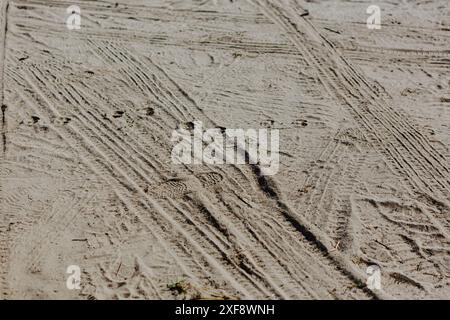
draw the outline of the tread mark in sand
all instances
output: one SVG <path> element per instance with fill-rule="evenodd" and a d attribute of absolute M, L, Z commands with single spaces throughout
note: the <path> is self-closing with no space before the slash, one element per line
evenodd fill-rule
<path fill-rule="evenodd" d="M 202 183 L 204 187 L 207 187 L 215 185 L 219 183 L 223 180 L 223 176 L 219 173 L 215 172 L 204 172 L 206 173 L 201 173 L 196 175 L 197 177 Z"/>
<path fill-rule="evenodd" d="M 182 181 L 179 179 L 174 179 L 167 181 L 160 184 L 150 192 L 153 194 L 159 199 L 168 197 L 173 198 L 177 198 L 181 197 L 185 194 L 187 193 L 188 189 L 187 185 Z"/>

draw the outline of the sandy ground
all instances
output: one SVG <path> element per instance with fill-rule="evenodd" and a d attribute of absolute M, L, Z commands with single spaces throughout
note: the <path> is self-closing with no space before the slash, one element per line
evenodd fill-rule
<path fill-rule="evenodd" d="M 448 1 L 380 1 L 382 29 L 368 30 L 366 8 L 375 1 L 275 0 L 81 1 L 81 30 L 66 29 L 67 8 L 74 2 L 53 0 L 1 1 L 0 32 L 0 89 L 2 102 L 0 184 L 0 291 L 6 299 L 134 299 L 230 298 L 235 299 L 297 299 L 450 298 L 450 17 Z M 170 158 L 172 130 L 197 119 L 206 127 L 279 129 L 280 133 L 280 170 L 275 176 L 262 176 L 256 165 L 174 165 Z M 377 264 L 381 269 L 382 290 L 366 288 L 366 267 Z M 66 289 L 67 266 L 78 265 L 81 270 L 81 290 Z"/>

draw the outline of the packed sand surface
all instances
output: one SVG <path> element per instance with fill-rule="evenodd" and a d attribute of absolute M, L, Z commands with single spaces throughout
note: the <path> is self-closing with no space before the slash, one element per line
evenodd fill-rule
<path fill-rule="evenodd" d="M 2 101 L 0 153 L 0 293 L 6 299 L 450 299 L 450 10 L 448 0 L 348 1 L 324 0 L 109 0 L 102 1 L 0 0 L 0 97 Z M 259 164 L 175 164 L 171 158 L 173 130 L 190 127 L 199 120 L 205 128 L 279 129 L 279 172 L 264 176 Z M 381 29 L 368 29 L 366 8 L 373 3 L 381 7 Z M 374 264 L 381 269 L 381 289 L 368 289 L 366 269 Z M 81 29 L 67 29 L 68 7 L 75 4 L 81 8 Z M 73 264 L 81 269 L 80 289 L 69 290 L 67 268 Z"/>

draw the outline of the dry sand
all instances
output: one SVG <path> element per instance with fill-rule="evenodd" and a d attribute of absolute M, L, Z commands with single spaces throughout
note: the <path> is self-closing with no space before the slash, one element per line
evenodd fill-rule
<path fill-rule="evenodd" d="M 374 1 L 192 0 L 78 1 L 82 17 L 80 30 L 67 30 L 65 22 L 70 1 L 42 0 L 1 1 L 0 60 L 2 101 L 0 184 L 0 288 L 3 299 L 99 299 L 181 299 L 186 298 L 297 299 L 450 298 L 450 18 L 448 1 L 377 1 L 382 10 L 382 29 L 368 30 L 366 8 Z M 171 133 L 178 125 L 201 120 L 205 127 L 280 129 L 280 170 L 275 176 L 262 176 L 255 165 L 174 165 L 171 159 Z M 365 285 L 367 267 L 374 264 L 381 267 L 382 290 L 370 290 Z M 67 266 L 78 265 L 81 270 L 81 290 L 66 289 Z"/>

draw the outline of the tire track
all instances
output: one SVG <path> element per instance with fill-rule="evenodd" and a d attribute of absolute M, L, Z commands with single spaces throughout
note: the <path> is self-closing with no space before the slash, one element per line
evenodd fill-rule
<path fill-rule="evenodd" d="M 403 118 L 389 106 L 387 101 L 380 101 L 377 97 L 376 85 L 370 85 L 336 50 L 333 45 L 322 36 L 309 21 L 298 14 L 300 9 L 293 7 L 289 11 L 277 1 L 264 1 L 250 1 L 261 8 L 273 21 L 286 31 L 292 41 L 303 55 L 309 57 L 309 63 L 316 68 L 322 82 L 330 93 L 340 99 L 349 110 L 370 142 L 385 158 L 394 171 L 401 172 L 409 177 L 410 185 L 417 194 L 423 193 L 428 195 L 433 194 L 432 198 L 437 196 L 449 209 L 448 202 L 450 191 L 449 169 L 442 155 L 438 154 L 427 139 L 407 120 Z M 443 214 L 434 218 L 434 223 L 449 240 L 449 223 Z M 322 44 L 320 51 L 314 43 Z"/>
<path fill-rule="evenodd" d="M 184 98 L 182 97 L 184 96 L 178 97 L 174 94 L 178 89 L 174 88 L 176 89 L 168 90 L 172 92 L 170 93 L 166 93 L 166 98 L 174 103 L 179 103 L 176 99 Z M 204 242 L 204 239 L 198 238 L 190 233 L 189 231 L 190 236 L 186 238 L 191 238 L 195 237 L 195 243 L 204 243 L 206 248 L 210 245 Z M 104 150 L 100 152 L 105 155 L 104 156 L 104 157 L 109 158 L 113 158 L 117 157 L 117 153 L 113 155 L 108 152 L 110 151 Z M 88 135 L 89 136 L 97 135 L 97 136 L 102 133 L 100 131 L 97 133 L 94 132 Z M 99 152 L 98 150 L 99 153 L 101 149 L 105 149 L 100 145 L 96 144 L 97 145 L 95 149 L 99 149 Z M 60 98 L 55 100 L 60 102 L 58 103 L 63 103 L 64 101 L 65 100 Z M 162 82 L 157 83 L 157 84 L 159 88 L 162 88 L 163 85 Z M 273 287 L 276 282 L 275 280 L 271 285 L 269 282 L 269 287 Z M 180 223 L 176 223 L 176 221 L 172 219 L 172 223 L 175 223 L 175 225 L 180 225 Z M 144 69 L 142 65 L 138 66 L 139 70 Z M 284 294 L 280 291 L 277 293 L 282 296 L 284 296 Z M 43 91 L 43 84 L 40 84 L 41 88 L 39 90 Z M 160 73 L 159 77 L 162 77 L 166 75 Z M 58 92 L 58 89 L 54 89 L 56 90 L 51 90 L 54 92 Z M 86 124 L 90 123 L 87 119 L 83 119 L 86 120 Z M 36 89 L 36 85 L 32 85 L 32 87 Z M 252 296 L 255 296 L 256 293 L 252 293 Z M 129 165 L 129 163 L 125 162 L 123 162 L 127 165 Z M 164 92 L 165 89 L 160 89 L 161 90 Z M 177 110 L 182 110 L 182 109 L 178 109 L 180 108 L 179 106 Z M 105 176 L 109 174 L 105 172 Z M 76 100 L 71 101 L 76 103 Z M 255 266 L 255 263 L 252 263 L 253 266 Z M 73 124 L 69 124 L 69 129 L 71 125 Z M 115 166 L 112 162 L 111 165 Z M 121 169 L 121 171 L 125 170 L 126 171 L 125 169 Z M 132 177 L 133 176 L 129 176 L 127 173 L 128 177 Z M 152 74 L 150 71 L 148 74 Z M 186 102 L 184 102 L 184 105 L 186 105 Z M 127 187 L 125 183 L 124 187 Z M 268 280 L 271 277 L 267 277 Z M 166 211 L 162 209 L 165 213 Z M 39 78 L 39 74 L 37 77 Z M 28 82 L 30 81 L 28 78 Z M 193 102 L 189 102 L 187 103 L 191 103 Z M 241 268 L 237 268 L 235 269 L 239 269 Z M 54 97 L 52 100 L 55 99 Z M 76 135 L 80 136 L 79 134 Z M 317 253 L 313 254 L 316 255 Z M 333 267 L 330 268 L 334 268 L 334 265 Z M 73 99 L 75 98 L 70 98 Z M 184 109 L 187 110 L 189 109 Z M 113 142 L 108 142 L 111 143 Z M 215 240 L 210 240 L 213 241 Z M 276 284 L 275 287 L 276 289 Z M 267 290 L 266 293 L 267 295 Z"/>
<path fill-rule="evenodd" d="M 136 66 L 136 68 L 130 70 L 143 70 L 145 67 L 142 65 L 138 65 L 140 66 Z M 153 74 L 150 72 L 151 71 L 144 73 L 146 74 Z"/>
<path fill-rule="evenodd" d="M 64 88 L 56 88 L 53 90 L 49 90 L 49 92 L 58 92 L 63 93 Z M 36 76 L 35 74 L 36 79 L 45 78 L 45 76 L 41 74 L 37 74 Z M 97 134 L 99 133 L 93 133 L 88 136 L 101 136 L 102 134 L 103 133 Z M 63 103 L 63 99 L 57 99 L 57 97 L 54 98 L 61 101 L 59 101 L 59 105 Z M 198 239 L 197 241 L 198 243 L 202 243 L 202 239 Z M 83 119 L 86 121 L 83 123 L 88 123 L 89 121 L 89 119 Z M 128 162 L 126 165 L 127 166 L 132 166 L 132 164 Z M 115 157 L 119 156 L 118 155 L 118 153 L 116 153 Z M 77 101 L 72 101 L 72 105 L 75 102 Z M 138 179 L 137 179 L 135 176 L 135 180 L 140 180 Z M 265 277 L 262 277 L 262 279 L 265 279 Z M 110 156 L 113 157 L 114 157 L 114 155 Z M 42 86 L 44 85 L 42 82 Z M 49 85 L 45 86 L 48 87 L 48 86 Z M 43 89 L 42 87 L 41 90 Z M 103 135 L 105 134 L 104 132 Z M 103 151 L 106 152 L 108 151 Z"/>
<path fill-rule="evenodd" d="M 78 154 L 83 156 L 81 160 L 87 163 L 88 167 L 98 176 L 103 177 L 120 199 L 132 213 L 138 217 L 152 233 L 162 246 L 170 253 L 187 275 L 191 275 L 194 280 L 205 275 L 205 271 L 194 271 L 199 267 L 194 267 L 191 262 L 193 258 L 191 250 L 185 253 L 183 247 L 179 248 L 176 244 L 174 248 L 170 249 L 166 241 L 161 235 L 165 234 L 164 229 L 169 230 L 165 228 L 156 232 L 154 224 L 156 216 L 152 216 L 149 220 L 138 208 L 142 207 L 146 211 L 151 211 L 155 210 L 170 223 L 173 228 L 181 235 L 189 242 L 196 251 L 200 253 L 212 268 L 224 274 L 226 279 L 240 292 L 245 296 L 250 296 L 246 289 L 234 280 L 240 277 L 227 275 L 227 271 L 212 257 L 206 254 L 201 246 L 188 236 L 178 223 L 175 223 L 157 203 L 149 199 L 144 191 L 132 181 L 128 180 L 126 174 L 115 164 L 111 163 L 112 167 L 106 166 L 92 155 L 92 153 L 100 154 L 100 158 L 107 160 L 108 158 L 98 147 L 84 137 L 82 142 L 75 142 L 81 138 L 78 133 L 66 135 L 60 129 L 54 128 Z M 52 103 L 43 95 L 38 87 L 32 82 L 30 78 L 26 77 L 22 80 L 27 82 L 41 97 L 34 96 L 32 100 L 41 102 L 38 105 L 49 105 L 49 111 L 43 110 L 40 112 L 33 107 L 36 113 L 46 112 L 58 114 L 58 112 L 52 107 Z M 135 199 L 134 195 L 130 198 L 129 192 L 136 190 L 143 199 Z M 26 102 L 31 100 L 25 98 L 23 93 L 18 92 Z M 85 151 L 83 145 L 86 143 L 91 146 Z M 188 270 L 187 266 L 193 267 L 192 271 Z M 197 275 L 196 277 L 191 273 L 193 270 Z M 181 259 L 175 256 L 181 255 Z M 187 261 L 182 263 L 180 259 Z M 110 176 L 112 179 L 105 178 Z M 198 266 L 203 265 L 199 262 Z M 126 178 L 126 182 L 122 179 Z"/>
<path fill-rule="evenodd" d="M 149 64 L 138 64 L 140 65 L 135 65 L 135 68 L 131 69 L 133 70 L 145 70 Z M 172 92 L 183 92 L 183 90 L 176 85 L 172 80 L 168 80 L 168 82 L 175 86 L 175 89 L 172 89 Z M 195 106 L 195 102 L 194 102 L 190 99 L 186 100 L 186 99 L 183 100 L 185 101 L 184 105 L 194 104 L 193 108 L 199 109 Z M 147 70 L 143 73 L 143 77 L 147 74 L 154 74 L 155 72 L 153 68 Z M 258 179 L 260 183 L 264 184 L 268 184 L 268 182 L 264 182 L 265 178 L 257 174 Z M 159 79 L 161 79 L 168 76 L 167 75 L 163 73 L 158 76 Z M 157 69 L 156 68 L 156 73 L 158 73 L 162 72 L 160 68 L 155 66 Z M 206 122 L 212 123 L 214 127 L 215 125 L 212 120 L 208 119 L 209 120 Z M 129 57 L 123 56 L 123 59 L 130 59 Z M 360 286 L 360 282 L 357 281 L 357 286 Z M 160 87 L 163 87 L 163 84 L 161 82 Z M 183 94 L 184 98 L 186 95 L 184 92 Z M 254 168 L 253 170 L 259 171 L 258 170 Z M 326 259 L 327 258 L 327 254 L 325 254 Z M 134 60 L 137 57 L 133 57 Z M 198 117 L 194 118 L 198 120 Z M 267 190 L 263 192 L 266 193 Z M 315 244 L 314 242 L 313 240 L 313 244 Z M 348 276 L 348 274 L 345 275 Z M 188 109 L 191 110 L 193 109 Z M 334 263 L 336 262 L 331 262 Z"/>

